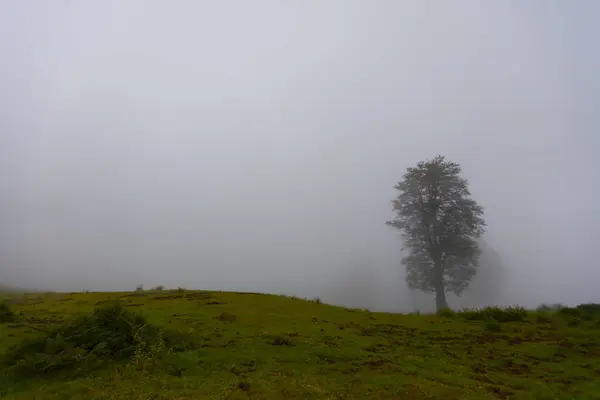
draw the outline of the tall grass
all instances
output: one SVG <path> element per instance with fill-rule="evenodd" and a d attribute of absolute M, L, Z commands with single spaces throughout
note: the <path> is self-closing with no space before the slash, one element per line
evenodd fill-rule
<path fill-rule="evenodd" d="M 118 301 L 97 308 L 90 314 L 75 319 L 47 332 L 41 336 L 25 341 L 5 354 L 1 362 L 0 366 L 18 376 L 39 376 L 63 370 L 79 370 L 93 368 L 106 361 L 123 361 L 127 360 L 137 362 L 156 358 L 169 349 L 161 331 L 146 321 L 145 317 L 125 309 Z"/>
<path fill-rule="evenodd" d="M 490 320 L 492 319 L 500 323 L 507 322 L 517 322 L 525 320 L 529 314 L 527 310 L 520 306 L 507 306 L 505 307 L 489 306 L 482 309 L 465 309 L 457 313 L 460 316 L 468 320 Z"/>

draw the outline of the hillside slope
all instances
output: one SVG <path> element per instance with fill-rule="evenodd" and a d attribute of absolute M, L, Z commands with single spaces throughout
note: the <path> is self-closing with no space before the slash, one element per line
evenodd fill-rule
<path fill-rule="evenodd" d="M 151 323 L 169 332 L 176 332 L 194 343 L 164 356 L 154 369 L 137 362 L 115 361 L 90 371 L 67 370 L 60 373 L 15 379 L 6 375 L 0 381 L 0 395 L 7 399 L 246 399 L 292 399 L 296 398 L 359 399 L 365 398 L 382 399 L 597 399 L 600 392 L 600 321 L 583 319 L 573 313 L 557 314 L 529 313 L 522 322 L 472 321 L 465 315 L 432 316 L 374 313 L 329 306 L 318 302 L 271 295 L 185 291 L 51 294 L 8 298 L 17 320 L 0 324 L 0 351 L 4 353 L 27 338 L 39 337 L 46 330 L 59 326 L 77 315 L 89 313 L 97 306 L 115 300 L 125 305 L 125 309 L 143 313 Z M 54 362 L 56 342 L 48 340 L 41 350 L 47 352 L 44 362 Z"/>

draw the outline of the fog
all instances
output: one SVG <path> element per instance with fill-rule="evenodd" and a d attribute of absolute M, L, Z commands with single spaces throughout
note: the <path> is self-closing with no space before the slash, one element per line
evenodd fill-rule
<path fill-rule="evenodd" d="M 460 304 L 477 306 L 489 302 L 487 285 L 501 285 L 501 302 L 531 306 L 544 302 L 600 302 L 600 270 L 595 249 L 600 232 L 597 198 L 600 193 L 600 114 L 596 113 L 600 98 L 599 3 L 588 1 L 405 2 L 381 1 L 224 2 L 180 1 L 25 2 L 13 0 L 0 4 L 0 283 L 47 290 L 133 290 L 137 284 L 204 289 L 254 291 L 316 297 L 332 303 L 379 310 L 404 311 L 435 304 L 405 288 L 400 236 L 384 223 L 390 217 L 394 186 L 408 166 L 441 153 L 462 166 L 474 197 L 484 208 L 488 225 L 485 239 L 500 278 L 480 279 L 477 290 Z"/>

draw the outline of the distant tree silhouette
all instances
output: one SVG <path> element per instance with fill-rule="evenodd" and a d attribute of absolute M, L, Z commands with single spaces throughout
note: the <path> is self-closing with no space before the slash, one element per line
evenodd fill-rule
<path fill-rule="evenodd" d="M 429 160 L 420 162 L 414 167 L 408 168 L 402 179 L 395 187 L 400 193 L 393 202 L 393 209 L 397 216 L 387 224 L 401 231 L 408 255 L 401 260 L 406 269 L 406 280 L 409 287 L 426 292 L 436 292 L 436 308 L 440 310 L 448 307 L 446 292 L 451 292 L 459 295 L 466 289 L 476 273 L 480 254 L 478 239 L 484 232 L 483 208 L 471 199 L 467 181 L 460 177 L 461 168 L 458 164 L 448 161 L 441 155 Z"/>

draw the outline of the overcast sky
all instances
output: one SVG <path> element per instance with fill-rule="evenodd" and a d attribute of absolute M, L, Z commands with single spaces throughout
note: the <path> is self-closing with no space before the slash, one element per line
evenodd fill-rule
<path fill-rule="evenodd" d="M 0 3 L 0 257 L 1 281 L 62 290 L 131 290 L 139 283 L 214 289 L 247 290 L 314 295 L 360 271 L 371 287 L 404 288 L 399 236 L 383 223 L 390 217 L 394 187 L 407 166 L 440 153 L 461 164 L 476 200 L 485 207 L 488 230 L 486 238 L 510 271 L 512 296 L 519 303 L 599 301 L 600 268 L 596 249 L 600 233 L 598 198 L 600 191 L 600 77 L 600 3 L 593 1 L 294 1 L 10 1 Z"/>

